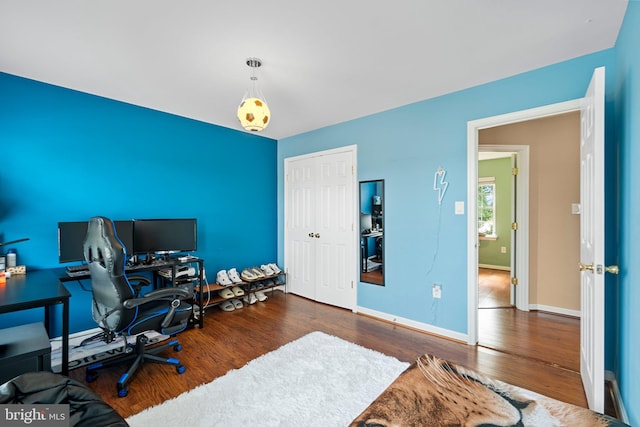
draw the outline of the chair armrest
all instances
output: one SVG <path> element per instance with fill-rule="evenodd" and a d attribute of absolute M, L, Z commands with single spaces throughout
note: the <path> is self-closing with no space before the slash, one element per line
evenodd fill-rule
<path fill-rule="evenodd" d="M 185 299 L 190 297 L 194 294 L 192 291 L 181 287 L 171 287 L 167 288 L 164 288 L 152 291 L 140 297 L 127 300 L 123 302 L 123 305 L 127 310 L 147 303 L 153 301 L 169 297 L 176 297 L 179 299 Z"/>
<path fill-rule="evenodd" d="M 139 275 L 127 275 L 127 279 L 129 283 L 134 290 L 135 295 L 137 298 L 140 294 L 142 287 L 149 285 L 151 282 L 147 277 Z"/>

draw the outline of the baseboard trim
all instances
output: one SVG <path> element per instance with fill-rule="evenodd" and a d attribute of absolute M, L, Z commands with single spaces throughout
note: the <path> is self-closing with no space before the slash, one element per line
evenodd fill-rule
<path fill-rule="evenodd" d="M 382 312 L 359 306 L 357 306 L 355 312 L 392 323 L 399 324 L 414 329 L 443 337 L 468 344 L 468 335 L 416 321 L 390 314 Z"/>
<path fill-rule="evenodd" d="M 478 267 L 481 268 L 493 269 L 496 270 L 509 271 L 511 270 L 510 266 L 503 266 L 484 264 L 478 264 Z"/>
<path fill-rule="evenodd" d="M 616 407 L 618 414 L 618 419 L 626 424 L 630 424 L 628 416 L 621 395 L 615 375 L 612 371 L 605 371 L 605 380 L 610 382 L 611 386 L 612 398 Z"/>
<path fill-rule="evenodd" d="M 574 310 L 551 306 L 539 304 L 530 304 L 529 307 L 530 310 L 537 310 L 542 311 L 569 316 L 580 318 L 582 313 L 578 310 Z"/>

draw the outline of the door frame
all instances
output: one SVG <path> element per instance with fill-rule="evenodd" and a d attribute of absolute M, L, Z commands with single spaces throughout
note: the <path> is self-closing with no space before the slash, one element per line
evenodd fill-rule
<path fill-rule="evenodd" d="M 511 190 L 517 194 L 515 206 L 511 219 L 515 217 L 518 225 L 516 245 L 512 247 L 512 252 L 515 251 L 515 255 L 510 261 L 510 274 L 513 278 L 513 268 L 515 262 L 518 281 L 517 290 L 514 284 L 510 284 L 511 301 L 519 310 L 529 311 L 529 215 L 529 146 L 523 145 L 478 145 L 477 152 L 505 152 L 516 153 L 518 162 L 518 174 L 516 182 L 516 187 Z M 478 267 L 476 267 L 476 285 L 478 284 Z M 515 302 L 512 298 L 515 291 Z M 513 230 L 510 236 L 512 242 Z M 475 197 L 477 201 L 477 192 Z"/>
<path fill-rule="evenodd" d="M 284 271 L 288 274 L 288 266 L 290 265 L 289 240 L 288 222 L 290 214 L 288 210 L 288 189 L 289 183 L 288 176 L 291 162 L 348 152 L 352 153 L 353 165 L 352 176 L 353 194 L 351 218 L 353 239 L 352 244 L 352 249 L 350 256 L 353 262 L 349 262 L 350 267 L 349 272 L 354 293 L 348 308 L 354 312 L 357 312 L 357 301 L 359 270 L 359 228 L 357 234 L 355 231 L 359 223 L 359 211 L 358 170 L 357 163 L 358 159 L 357 152 L 357 144 L 350 145 L 284 158 L 284 230 Z"/>
<path fill-rule="evenodd" d="M 516 123 L 580 110 L 582 103 L 581 99 L 572 100 L 475 120 L 467 122 L 467 169 L 468 173 L 467 192 L 468 209 L 467 222 L 468 235 L 467 240 L 467 278 L 468 282 L 467 303 L 467 344 L 476 346 L 478 342 L 478 285 L 477 281 L 478 259 L 477 200 L 478 161 L 478 147 L 479 131 L 483 129 Z M 528 257 L 528 227 L 522 227 L 519 242 L 523 243 L 526 249 L 516 248 L 521 255 L 525 249 Z M 527 277 L 518 278 L 528 282 L 528 270 Z M 528 306 L 528 291 L 526 297 Z"/>

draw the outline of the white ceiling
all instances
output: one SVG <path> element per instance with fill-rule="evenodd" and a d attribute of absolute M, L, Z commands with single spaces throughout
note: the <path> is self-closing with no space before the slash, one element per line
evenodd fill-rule
<path fill-rule="evenodd" d="M 245 0 L 0 0 L 0 71 L 235 129 L 241 129 L 234 114 L 249 85 L 249 70 L 244 61 L 249 57 L 261 57 L 263 64 L 258 73 L 259 85 L 272 111 L 272 122 L 261 136 L 279 139 L 481 84 L 576 57 L 613 47 L 627 6 L 627 0 L 328 0 L 324 1 L 282 0 L 265 1 Z"/>

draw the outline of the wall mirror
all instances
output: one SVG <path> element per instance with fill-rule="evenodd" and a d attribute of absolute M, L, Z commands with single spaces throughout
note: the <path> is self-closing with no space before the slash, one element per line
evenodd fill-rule
<path fill-rule="evenodd" d="M 384 180 L 360 181 L 360 281 L 380 285 L 384 285 Z"/>

